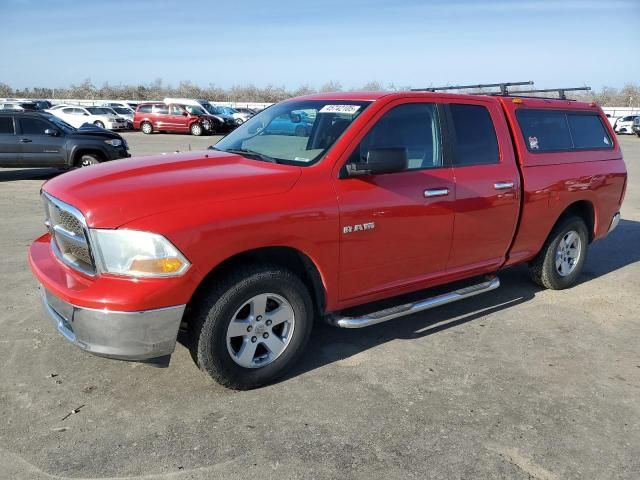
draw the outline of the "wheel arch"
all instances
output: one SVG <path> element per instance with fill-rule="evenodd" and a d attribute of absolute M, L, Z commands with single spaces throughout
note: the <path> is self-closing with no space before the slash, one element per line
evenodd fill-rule
<path fill-rule="evenodd" d="M 107 161 L 108 157 L 100 148 L 96 147 L 78 147 L 72 152 L 71 159 L 71 166 L 77 165 L 76 164 L 83 154 L 93 154 L 98 156 L 101 161 Z"/>
<path fill-rule="evenodd" d="M 567 206 L 561 213 L 552 227 L 547 237 L 551 234 L 560 221 L 561 221 L 568 216 L 573 215 L 580 217 L 586 224 L 589 236 L 589 243 L 594 241 L 597 223 L 597 218 L 595 208 L 593 204 L 590 200 L 583 199 L 574 202 Z"/>
<path fill-rule="evenodd" d="M 266 264 L 283 266 L 297 275 L 308 288 L 317 313 L 323 314 L 326 306 L 326 289 L 320 270 L 309 256 L 296 248 L 285 246 L 273 246 L 253 249 L 235 254 L 217 265 L 207 273 L 196 289 L 189 302 L 189 307 L 197 304 L 212 283 L 234 269 L 241 266 Z"/>

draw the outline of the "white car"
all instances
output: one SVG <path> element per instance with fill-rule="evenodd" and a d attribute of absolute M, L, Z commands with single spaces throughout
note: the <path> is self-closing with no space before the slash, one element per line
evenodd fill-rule
<path fill-rule="evenodd" d="M 632 115 L 628 116 L 620 117 L 615 123 L 614 129 L 616 133 L 621 134 L 631 134 L 636 133 L 632 130 L 634 120 L 639 116 L 637 115 Z"/>
<path fill-rule="evenodd" d="M 114 130 L 122 130 L 128 128 L 127 121 L 116 114 L 109 108 L 101 107 L 88 107 L 64 105 L 60 105 L 46 111 L 50 112 L 76 128 L 80 128 L 83 124 L 88 123 L 93 124 L 99 127 Z"/>
<path fill-rule="evenodd" d="M 119 117 L 124 119 L 127 123 L 127 128 L 132 129 L 133 125 L 134 110 L 130 108 L 126 107 L 113 106 L 111 107 L 103 107 L 111 111 Z"/>

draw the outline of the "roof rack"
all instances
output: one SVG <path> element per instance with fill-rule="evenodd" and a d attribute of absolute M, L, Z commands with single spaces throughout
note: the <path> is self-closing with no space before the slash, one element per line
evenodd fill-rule
<path fill-rule="evenodd" d="M 520 90 L 510 91 L 508 87 L 528 85 L 533 85 L 534 81 L 523 81 L 521 82 L 507 82 L 488 84 L 463 85 L 436 87 L 418 88 L 411 89 L 411 91 L 421 91 L 432 92 L 450 90 L 462 90 L 471 89 L 494 88 L 498 87 L 501 91 L 485 92 L 471 92 L 472 94 L 481 95 L 504 96 L 526 96 L 527 94 L 557 92 L 559 99 L 566 99 L 566 91 L 591 91 L 591 86 L 562 88 L 540 89 Z M 551 98 L 549 97 L 533 97 L 536 98 Z"/>
<path fill-rule="evenodd" d="M 557 88 L 545 89 L 537 89 L 517 91 L 512 92 L 512 95 L 516 95 L 536 93 L 542 93 L 557 92 L 560 99 L 567 99 L 565 92 L 570 91 L 590 91 L 591 87 L 586 86 L 584 87 Z"/>
<path fill-rule="evenodd" d="M 523 81 L 519 82 L 505 82 L 489 84 L 463 85 L 451 86 L 437 87 L 419 88 L 411 89 L 411 91 L 426 91 L 431 92 L 447 90 L 478 89 L 485 88 L 491 88 L 500 87 L 500 95 L 509 95 L 508 87 L 515 86 L 529 85 L 533 85 L 535 83 L 532 81 Z M 494 92 L 495 95 L 498 92 Z"/>

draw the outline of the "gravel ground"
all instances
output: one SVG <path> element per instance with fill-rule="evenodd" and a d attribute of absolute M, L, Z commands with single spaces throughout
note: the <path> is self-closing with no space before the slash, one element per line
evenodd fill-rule
<path fill-rule="evenodd" d="M 501 272 L 502 287 L 494 292 L 368 329 L 348 331 L 321 325 L 314 330 L 308 352 L 294 372 L 278 384 L 248 392 L 233 392 L 216 385 L 195 367 L 185 346 L 179 345 L 168 369 L 104 359 L 85 354 L 65 342 L 41 314 L 35 281 L 27 267 L 26 252 L 29 243 L 44 230 L 38 192 L 43 180 L 55 174 L 47 170 L 0 170 L 0 216 L 3 220 L 0 292 L 0 479 L 103 478 L 169 479 L 254 478 L 381 479 L 399 478 L 488 479 L 640 479 L 640 138 L 621 137 L 630 176 L 621 225 L 608 238 L 592 246 L 581 283 L 567 292 L 543 291 L 528 281 L 523 266 Z M 128 133 L 133 155 L 203 148 L 215 142 L 216 138 Z"/>

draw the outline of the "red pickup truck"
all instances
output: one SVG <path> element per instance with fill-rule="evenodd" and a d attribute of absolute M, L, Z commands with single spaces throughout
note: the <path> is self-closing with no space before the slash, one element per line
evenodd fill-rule
<path fill-rule="evenodd" d="M 627 178 L 620 148 L 602 110 L 593 103 L 516 97 L 435 93 L 350 92 L 306 96 L 279 103 L 258 114 L 206 151 L 112 162 L 60 175 L 42 186 L 48 232 L 31 244 L 29 257 L 32 270 L 39 281 L 46 311 L 61 334 L 80 348 L 95 354 L 127 360 L 148 360 L 172 354 L 180 327 L 188 331 L 196 363 L 224 386 L 241 389 L 263 385 L 281 376 L 301 355 L 316 318 L 344 328 L 363 327 L 498 288 L 497 270 L 519 263 L 529 263 L 532 278 L 543 287 L 560 290 L 575 283 L 583 267 L 590 242 L 604 237 L 618 224 Z M 294 126 L 300 122 L 309 127 L 301 134 Z"/>

